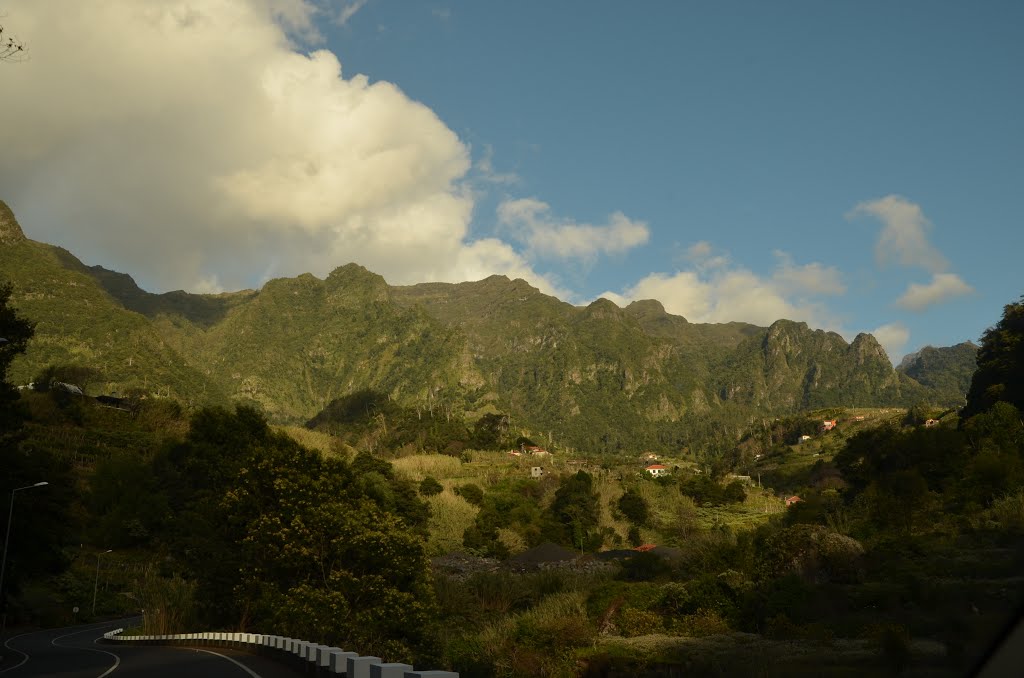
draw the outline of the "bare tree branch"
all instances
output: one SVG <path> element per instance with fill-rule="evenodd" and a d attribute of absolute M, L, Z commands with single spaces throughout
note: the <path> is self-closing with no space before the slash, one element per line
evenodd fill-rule
<path fill-rule="evenodd" d="M 9 34 L 4 35 L 5 29 L 3 25 L 0 25 L 0 61 L 18 61 L 25 57 L 27 52 L 24 43 Z"/>

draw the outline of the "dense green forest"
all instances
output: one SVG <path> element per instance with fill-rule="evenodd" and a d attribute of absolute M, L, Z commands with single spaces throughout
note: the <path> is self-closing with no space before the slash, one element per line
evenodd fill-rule
<path fill-rule="evenodd" d="M 54 625 L 91 617 L 92 572 L 102 573 L 96 616 L 146 608 L 145 627 L 159 632 L 203 629 L 262 630 L 352 647 L 387 658 L 454 668 L 466 676 L 659 674 L 681 666 L 698 675 L 850 675 L 875 674 L 957 675 L 968 668 L 1021 597 L 1019 574 L 1024 563 L 1024 381 L 1024 302 L 1013 303 L 981 340 L 977 366 L 964 409 L 852 410 L 840 407 L 750 422 L 740 434 L 720 437 L 714 454 L 674 445 L 667 478 L 647 478 L 636 456 L 600 450 L 535 461 L 510 457 L 508 449 L 534 445 L 499 409 L 471 420 L 441 403 L 409 404 L 385 392 L 362 389 L 336 399 L 302 428 L 273 426 L 254 405 L 195 407 L 171 397 L 98 401 L 60 388 L 16 391 L 8 378 L 10 364 L 34 342 L 31 318 L 12 306 L 10 286 L 0 287 L 0 344 L 3 489 L 50 483 L 18 495 L 4 601 L 13 623 Z M 557 567 L 533 569 L 500 565 L 554 545 L 584 557 Z M 838 431 L 820 432 L 822 418 L 841 421 Z M 454 569 L 435 557 L 461 551 Z M 528 474 L 530 465 L 544 464 L 540 478 Z"/>

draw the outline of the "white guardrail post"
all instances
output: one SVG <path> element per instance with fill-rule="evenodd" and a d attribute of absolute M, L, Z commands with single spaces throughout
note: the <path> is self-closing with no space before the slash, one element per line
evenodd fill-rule
<path fill-rule="evenodd" d="M 344 675 L 348 678 L 460 678 L 457 672 L 437 670 L 416 670 L 409 664 L 383 661 L 379 656 L 362 656 L 355 652 L 336 647 L 293 638 L 271 635 L 231 632 L 207 632 L 176 634 L 128 636 L 122 635 L 125 629 L 119 628 L 103 634 L 104 643 L 129 643 L 224 647 L 271 656 L 297 665 L 308 673 L 320 676 L 335 676 Z"/>

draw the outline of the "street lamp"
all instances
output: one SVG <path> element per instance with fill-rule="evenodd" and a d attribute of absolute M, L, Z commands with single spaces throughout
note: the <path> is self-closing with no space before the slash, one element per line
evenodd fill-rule
<path fill-rule="evenodd" d="M 49 485 L 47 481 L 41 481 L 32 485 L 16 488 L 11 491 L 11 496 L 8 520 L 5 538 L 2 561 L 0 561 L 0 602 L 3 606 L 2 624 L 0 624 L 0 635 L 2 635 L 6 628 L 6 621 L 7 607 L 4 587 L 5 579 L 6 560 L 13 517 L 13 510 L 15 494 L 18 491 Z"/>
<path fill-rule="evenodd" d="M 97 558 L 96 573 L 94 587 L 94 592 L 92 608 L 92 613 L 95 617 L 96 609 L 96 603 L 98 586 L 99 568 L 100 560 L 101 556 L 112 552 L 112 549 L 108 549 L 108 550 L 101 553 L 97 554 Z"/>

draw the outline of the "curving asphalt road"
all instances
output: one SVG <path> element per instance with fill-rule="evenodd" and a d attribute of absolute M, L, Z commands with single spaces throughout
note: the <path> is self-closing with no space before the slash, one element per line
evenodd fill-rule
<path fill-rule="evenodd" d="M 4 661 L 0 673 L 0 678 L 164 678 L 291 678 L 301 674 L 268 658 L 225 649 L 114 645 L 97 642 L 106 632 L 119 627 L 128 627 L 139 622 L 139 617 L 110 622 L 25 633 L 7 639 L 3 648 Z"/>

